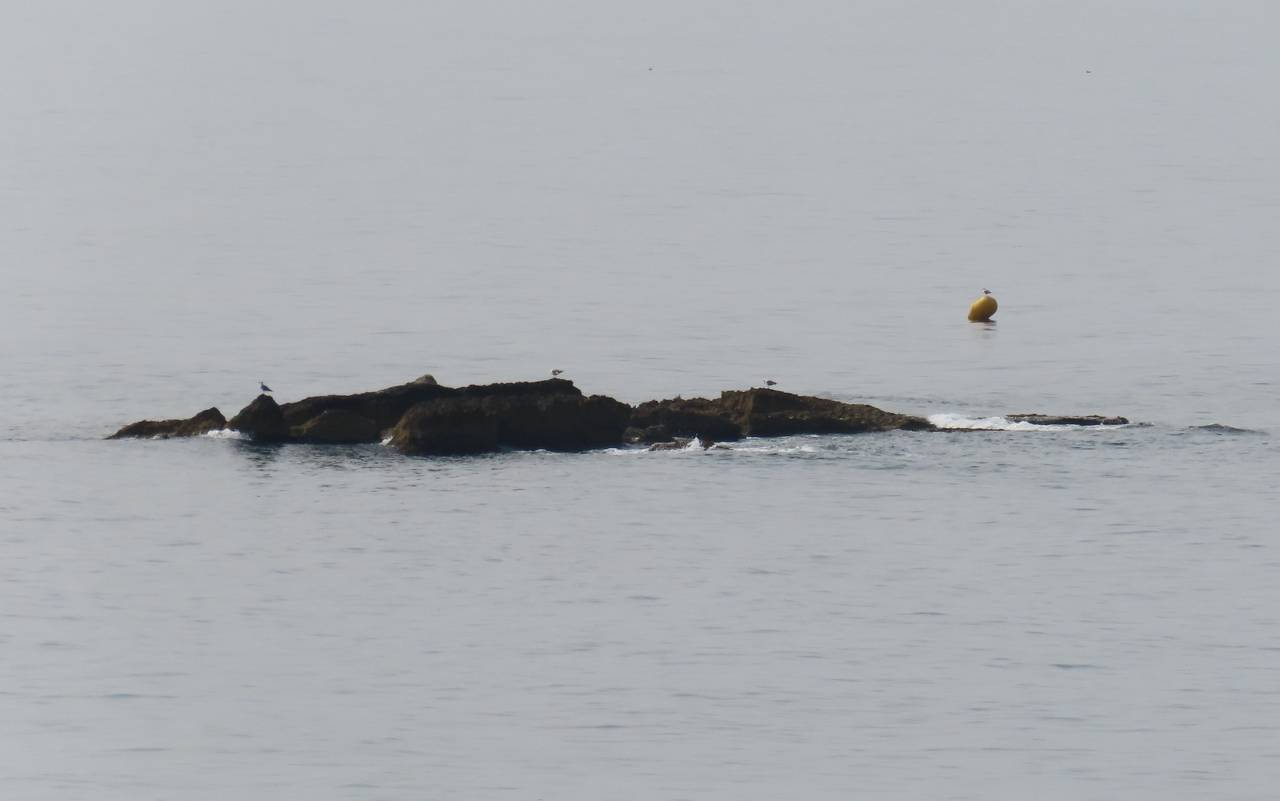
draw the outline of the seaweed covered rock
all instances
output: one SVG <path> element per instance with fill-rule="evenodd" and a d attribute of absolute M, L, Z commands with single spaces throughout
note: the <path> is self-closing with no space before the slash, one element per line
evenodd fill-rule
<path fill-rule="evenodd" d="M 190 418 L 157 421 L 143 420 L 125 426 L 107 439 L 136 438 L 165 438 L 197 436 L 226 427 L 227 422 L 224 416 L 215 406 L 202 411 Z"/>

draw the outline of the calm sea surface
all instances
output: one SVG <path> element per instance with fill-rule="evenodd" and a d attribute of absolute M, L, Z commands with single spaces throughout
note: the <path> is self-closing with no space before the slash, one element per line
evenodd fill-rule
<path fill-rule="evenodd" d="M 18 799 L 1028 799 L 1272 799 L 1280 780 L 1280 158 L 1279 15 L 1267 2 L 835 3 L 302 3 L 32 3 L 7 15 L 0 41 L 0 797 Z M 102 442 L 123 422 L 243 407 L 264 379 L 282 400 L 395 385 L 430 371 L 444 384 L 543 378 L 558 367 L 585 390 L 633 402 L 762 384 L 876 405 L 978 430 L 749 441 L 706 452 L 515 453 L 468 459 L 408 459 L 381 447 L 263 447 L 232 439 Z M 1010 431 L 999 415 L 1026 412 L 1125 414 L 1134 426 Z M 993 327 L 965 323 L 966 307 L 986 287 L 1002 304 Z"/>

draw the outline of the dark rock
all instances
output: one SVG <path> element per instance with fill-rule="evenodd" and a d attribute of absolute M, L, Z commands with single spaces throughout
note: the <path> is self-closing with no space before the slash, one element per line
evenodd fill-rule
<path fill-rule="evenodd" d="M 569 381 L 557 379 L 534 382 L 517 382 L 470 386 L 459 389 L 437 385 L 431 376 L 424 376 L 409 383 L 375 391 L 348 395 L 315 396 L 280 406 L 285 420 L 290 427 L 298 427 L 328 411 L 346 411 L 372 420 L 381 433 L 396 425 L 404 414 L 416 404 L 444 398 L 535 395 L 540 396 L 562 395 L 579 397 L 583 394 Z"/>
<path fill-rule="evenodd" d="M 227 423 L 228 428 L 247 434 L 256 441 L 269 442 L 277 442 L 289 439 L 290 431 L 279 405 L 269 395 L 261 394 Z"/>
<path fill-rule="evenodd" d="M 492 396 L 484 398 L 484 407 L 498 418 L 500 444 L 506 447 L 563 451 L 574 451 L 619 445 L 631 414 L 630 407 L 610 397 L 555 394 L 547 396 Z"/>
<path fill-rule="evenodd" d="M 126 425 L 107 439 L 132 438 L 165 438 L 198 436 L 214 430 L 220 430 L 228 424 L 222 413 L 216 408 L 209 408 L 187 419 L 180 419 L 157 421 L 145 420 Z"/>
<path fill-rule="evenodd" d="M 501 394 L 479 395 L 480 387 L 468 387 L 464 391 L 478 394 L 454 398 L 444 398 L 414 406 L 392 430 L 390 445 L 407 454 L 475 453 L 502 447 L 573 451 L 620 444 L 631 410 L 626 404 L 604 396 L 583 397 L 568 381 L 549 381 L 523 385 L 527 394 L 511 394 L 513 385 L 495 385 Z M 548 390 L 551 394 L 528 394 Z M 567 393 L 562 385 L 566 385 L 573 390 Z"/>
<path fill-rule="evenodd" d="M 321 444 L 353 444 L 378 442 L 380 438 L 380 430 L 374 421 L 369 418 L 354 412 L 342 409 L 329 409 L 300 426 L 291 428 L 291 437 L 298 441 Z"/>
<path fill-rule="evenodd" d="M 1023 422 L 1036 425 L 1064 425 L 1087 426 L 1110 425 L 1125 425 L 1129 423 L 1128 419 L 1121 417 L 1112 417 L 1097 415 L 1075 416 L 1063 416 L 1039 414 L 1006 414 L 1006 419 L 1012 422 Z"/>
<path fill-rule="evenodd" d="M 515 382 L 474 385 L 461 388 L 458 392 L 465 397 L 526 396 L 559 396 L 582 397 L 582 392 L 569 380 L 554 378 L 535 382 Z"/>
<path fill-rule="evenodd" d="M 329 412 L 342 412 L 349 416 L 342 418 L 353 421 L 352 414 L 372 421 L 379 434 L 359 441 L 374 441 L 397 424 L 409 409 L 420 403 L 453 398 L 509 396 L 563 396 L 581 398 L 583 394 L 570 381 L 555 379 L 533 382 L 516 382 L 469 386 L 460 389 L 441 386 L 429 374 L 409 383 L 375 391 L 345 395 L 314 396 L 280 406 L 286 425 L 300 435 L 303 426 Z"/>
<path fill-rule="evenodd" d="M 328 411 L 345 411 L 372 420 L 380 432 L 389 429 L 397 423 L 407 410 L 417 404 L 439 398 L 457 396 L 460 391 L 418 379 L 410 383 L 375 391 L 345 395 L 314 396 L 280 406 L 286 423 L 291 427 L 301 426 Z"/>
<path fill-rule="evenodd" d="M 633 413 L 628 432 L 635 442 L 665 441 L 676 435 L 715 441 L 736 440 L 744 436 L 779 436 L 799 434 L 855 433 L 901 429 L 914 430 L 932 430 L 933 426 L 922 418 L 887 412 L 872 406 L 792 394 L 771 389 L 758 388 L 742 391 L 726 391 L 716 400 L 696 398 L 653 401 L 640 405 Z"/>
<path fill-rule="evenodd" d="M 743 391 L 730 391 L 722 393 L 719 404 L 738 420 L 745 435 L 766 437 L 805 434 L 857 433 L 902 429 L 909 430 L 932 430 L 934 426 L 922 418 L 888 412 L 869 405 L 846 403 L 828 399 L 796 395 L 771 389 L 755 388 Z"/>
<path fill-rule="evenodd" d="M 634 409 L 630 422 L 634 442 L 659 442 L 671 440 L 675 436 L 694 437 L 733 441 L 741 438 L 743 434 L 741 426 L 719 402 L 701 398 L 685 399 L 677 398 L 669 400 L 645 402 Z"/>
<path fill-rule="evenodd" d="M 215 408 L 186 421 L 143 421 L 121 429 L 114 437 L 186 436 L 224 427 L 244 432 L 256 440 L 331 443 L 371 443 L 392 431 L 391 445 L 408 454 L 474 453 L 506 448 L 572 451 L 617 445 L 623 442 L 669 443 L 658 449 L 685 447 L 695 436 L 706 446 L 747 437 L 899 430 L 933 430 L 933 426 L 922 418 L 888 412 L 874 407 L 759 388 L 724 392 L 718 399 L 680 398 L 644 403 L 634 409 L 610 397 L 585 395 L 570 381 L 557 378 L 542 381 L 501 383 L 453 388 L 438 385 L 429 375 L 413 382 L 372 392 L 312 397 L 280 406 L 267 394 L 261 395 L 227 423 Z M 1037 415 L 1012 415 L 1029 422 L 1088 425 L 1125 423 L 1124 418 L 1074 418 Z"/>
<path fill-rule="evenodd" d="M 498 418 L 483 408 L 483 400 L 452 398 L 425 402 L 415 406 L 406 413 L 391 431 L 390 444 L 400 452 L 411 455 L 455 455 L 481 453 L 498 450 Z"/>

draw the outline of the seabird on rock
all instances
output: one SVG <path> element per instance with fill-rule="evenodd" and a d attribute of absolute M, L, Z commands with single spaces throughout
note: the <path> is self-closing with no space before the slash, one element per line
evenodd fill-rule
<path fill-rule="evenodd" d="M 777 382 L 773 380 L 767 380 L 766 379 L 765 384 L 767 387 L 771 387 L 776 386 Z"/>
<path fill-rule="evenodd" d="M 550 372 L 553 378 L 558 378 L 564 371 L 560 369 L 554 369 Z"/>
<path fill-rule="evenodd" d="M 270 393 L 274 391 L 264 383 L 260 381 L 260 388 L 263 393 Z"/>

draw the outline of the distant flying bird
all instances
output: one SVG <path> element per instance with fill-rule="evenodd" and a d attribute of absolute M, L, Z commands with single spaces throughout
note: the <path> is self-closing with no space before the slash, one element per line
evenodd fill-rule
<path fill-rule="evenodd" d="M 767 387 L 771 387 L 776 386 L 777 382 L 773 380 L 767 380 L 766 379 L 765 384 Z"/>
<path fill-rule="evenodd" d="M 265 393 L 270 393 L 274 391 L 264 383 L 260 381 L 260 387 L 261 391 Z"/>
<path fill-rule="evenodd" d="M 550 372 L 554 379 L 563 374 L 564 371 L 560 369 L 554 369 Z"/>

